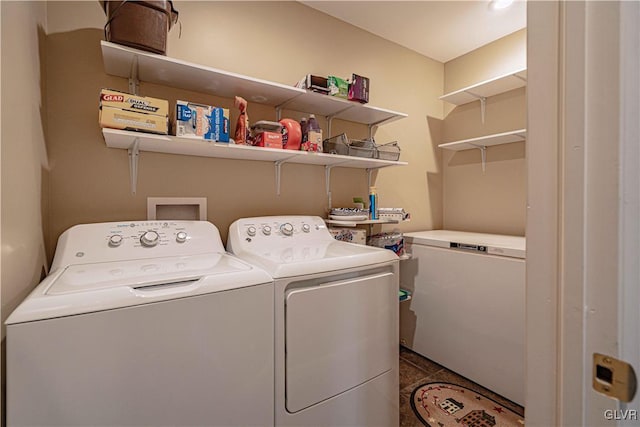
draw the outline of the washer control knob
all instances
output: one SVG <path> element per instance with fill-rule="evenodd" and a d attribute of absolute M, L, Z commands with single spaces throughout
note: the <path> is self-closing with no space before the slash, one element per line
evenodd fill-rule
<path fill-rule="evenodd" d="M 247 228 L 247 234 L 252 237 L 256 235 L 256 228 L 253 226 L 251 226 Z"/>
<path fill-rule="evenodd" d="M 302 227 L 302 231 L 306 233 L 309 233 L 310 231 L 310 226 L 307 224 L 303 224 Z"/>
<path fill-rule="evenodd" d="M 148 247 L 153 247 L 157 245 L 159 241 L 159 234 L 155 231 L 150 230 L 146 232 L 140 237 L 140 241 L 143 246 Z"/>
<path fill-rule="evenodd" d="M 269 235 L 271 234 L 271 230 L 272 231 L 270 226 L 264 226 L 262 229 L 263 234 L 268 236 Z"/>
<path fill-rule="evenodd" d="M 187 239 L 188 236 L 186 232 L 184 231 L 179 231 L 176 235 L 176 242 L 180 243 L 184 243 Z"/>
<path fill-rule="evenodd" d="M 109 243 L 108 241 L 109 246 L 113 247 L 117 247 L 121 245 L 123 241 L 123 239 L 122 235 L 116 234 L 109 236 Z"/>
<path fill-rule="evenodd" d="M 280 230 L 283 234 L 287 236 L 291 236 L 293 234 L 294 228 L 292 224 L 290 223 L 285 223 L 280 226 Z"/>

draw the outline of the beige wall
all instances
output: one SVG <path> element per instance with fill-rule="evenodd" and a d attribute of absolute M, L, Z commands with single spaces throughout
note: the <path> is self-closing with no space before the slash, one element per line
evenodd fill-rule
<path fill-rule="evenodd" d="M 46 106 L 43 100 L 44 86 L 44 60 L 43 56 L 46 30 L 46 2 L 10 2 L 2 1 L 0 5 L 2 12 L 1 30 L 2 34 L 1 56 L 2 70 L 1 81 L 3 121 L 1 131 L 1 193 L 2 197 L 1 222 L 2 244 L 1 251 L 2 337 L 5 332 L 4 321 L 9 314 L 40 280 L 46 261 L 43 232 L 47 229 L 47 191 L 48 166 L 45 139 L 46 122 L 44 113 Z"/>
<path fill-rule="evenodd" d="M 518 235 L 525 235 L 526 207 L 526 167 L 524 142 L 486 148 L 486 172 L 482 171 L 480 150 L 452 151 L 443 150 L 443 203 L 444 229 Z M 442 142 L 449 142 L 526 128 L 526 90 L 522 88 L 488 98 L 484 124 L 481 120 L 480 101 L 455 107 L 445 103 Z M 445 91 L 449 92 L 526 67 L 526 30 L 521 30 L 451 61 L 445 64 Z"/>
<path fill-rule="evenodd" d="M 100 48 L 104 15 L 97 2 L 54 2 L 49 4 L 49 33 L 47 49 L 47 83 L 51 172 L 51 229 L 48 248 L 52 249 L 59 234 L 67 228 L 78 223 L 146 218 L 146 197 L 171 196 L 208 197 L 208 219 L 219 227 L 224 238 L 229 224 L 239 217 L 276 214 L 303 214 L 324 215 L 327 206 L 323 167 L 289 164 L 283 165 L 281 197 L 275 195 L 274 164 L 265 162 L 238 161 L 147 153 L 141 155 L 137 195 L 130 194 L 127 152 L 106 147 L 97 124 L 98 91 L 103 87 L 127 90 L 127 80 L 106 75 L 103 70 Z M 174 2 L 182 23 L 182 37 L 176 27 L 170 33 L 168 54 L 180 59 L 291 85 L 306 73 L 349 75 L 354 72 L 370 77 L 372 83 L 370 100 L 372 105 L 408 113 L 409 118 L 380 127 L 375 136 L 378 142 L 399 141 L 402 149 L 401 159 L 410 162 L 409 167 L 394 167 L 378 172 L 376 181 L 382 206 L 402 206 L 413 214 L 413 221 L 402 226 L 406 229 L 428 229 L 441 227 L 442 221 L 441 182 L 435 136 L 438 132 L 443 107 L 437 97 L 442 93 L 443 65 L 295 2 Z M 367 196 L 366 171 L 336 168 L 332 172 L 333 206 L 349 206 L 352 196 Z M 166 98 L 172 103 L 178 98 L 231 107 L 233 128 L 237 115 L 231 100 L 218 98 L 171 88 L 142 83 L 140 94 Z M 333 134 L 345 131 L 352 137 L 366 137 L 366 126 L 335 120 Z M 250 104 L 248 109 L 251 121 L 276 118 L 273 108 Z M 283 115 L 300 119 L 301 113 L 285 111 Z M 93 28 L 77 28 L 87 22 Z"/>

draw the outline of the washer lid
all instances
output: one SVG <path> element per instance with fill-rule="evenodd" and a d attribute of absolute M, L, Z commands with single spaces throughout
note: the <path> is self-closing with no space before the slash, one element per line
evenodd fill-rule
<path fill-rule="evenodd" d="M 155 258 L 113 262 L 71 265 L 65 268 L 46 291 L 46 295 L 58 295 L 77 292 L 86 292 L 115 287 L 128 286 L 134 288 L 174 282 L 180 282 L 196 279 L 203 277 L 250 270 L 249 266 L 241 263 L 237 260 L 219 253 L 214 253 L 190 256 Z"/>
<path fill-rule="evenodd" d="M 272 283 L 272 279 L 266 272 L 228 254 L 209 253 L 199 255 L 74 265 L 54 271 L 20 304 L 7 320 L 6 325 L 128 307 L 242 288 L 261 284 Z"/>
<path fill-rule="evenodd" d="M 446 230 L 432 230 L 416 232 L 403 233 L 408 244 L 416 244 L 455 249 L 465 250 L 501 256 L 520 258 L 524 259 L 526 254 L 526 237 L 518 236 L 491 234 Z"/>
<path fill-rule="evenodd" d="M 329 241 L 318 241 L 296 242 L 286 245 L 257 245 L 249 250 L 242 251 L 236 255 L 264 269 L 274 278 L 281 278 L 320 273 L 337 270 L 353 268 L 393 261 L 397 261 L 398 257 L 390 250 L 337 241 L 333 240 Z"/>

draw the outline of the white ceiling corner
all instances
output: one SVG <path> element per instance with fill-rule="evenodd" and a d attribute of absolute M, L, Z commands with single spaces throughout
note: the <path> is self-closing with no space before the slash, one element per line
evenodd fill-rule
<path fill-rule="evenodd" d="M 489 43 L 526 27 L 526 0 L 516 0 L 509 8 L 501 10 L 492 10 L 489 6 L 489 0 L 411 1 L 379 1 L 358 0 L 354 1 L 301 1 L 301 3 L 426 56 L 441 62 L 447 62 Z"/>

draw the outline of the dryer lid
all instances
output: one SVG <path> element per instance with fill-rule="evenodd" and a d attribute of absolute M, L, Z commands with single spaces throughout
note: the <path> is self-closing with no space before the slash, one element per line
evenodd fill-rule
<path fill-rule="evenodd" d="M 281 278 L 299 276 L 373 265 L 398 260 L 397 256 L 390 250 L 337 241 L 332 239 L 331 241 L 301 242 L 295 242 L 289 245 L 258 245 L 250 250 L 242 251 L 238 256 L 264 269 L 274 278 Z"/>

